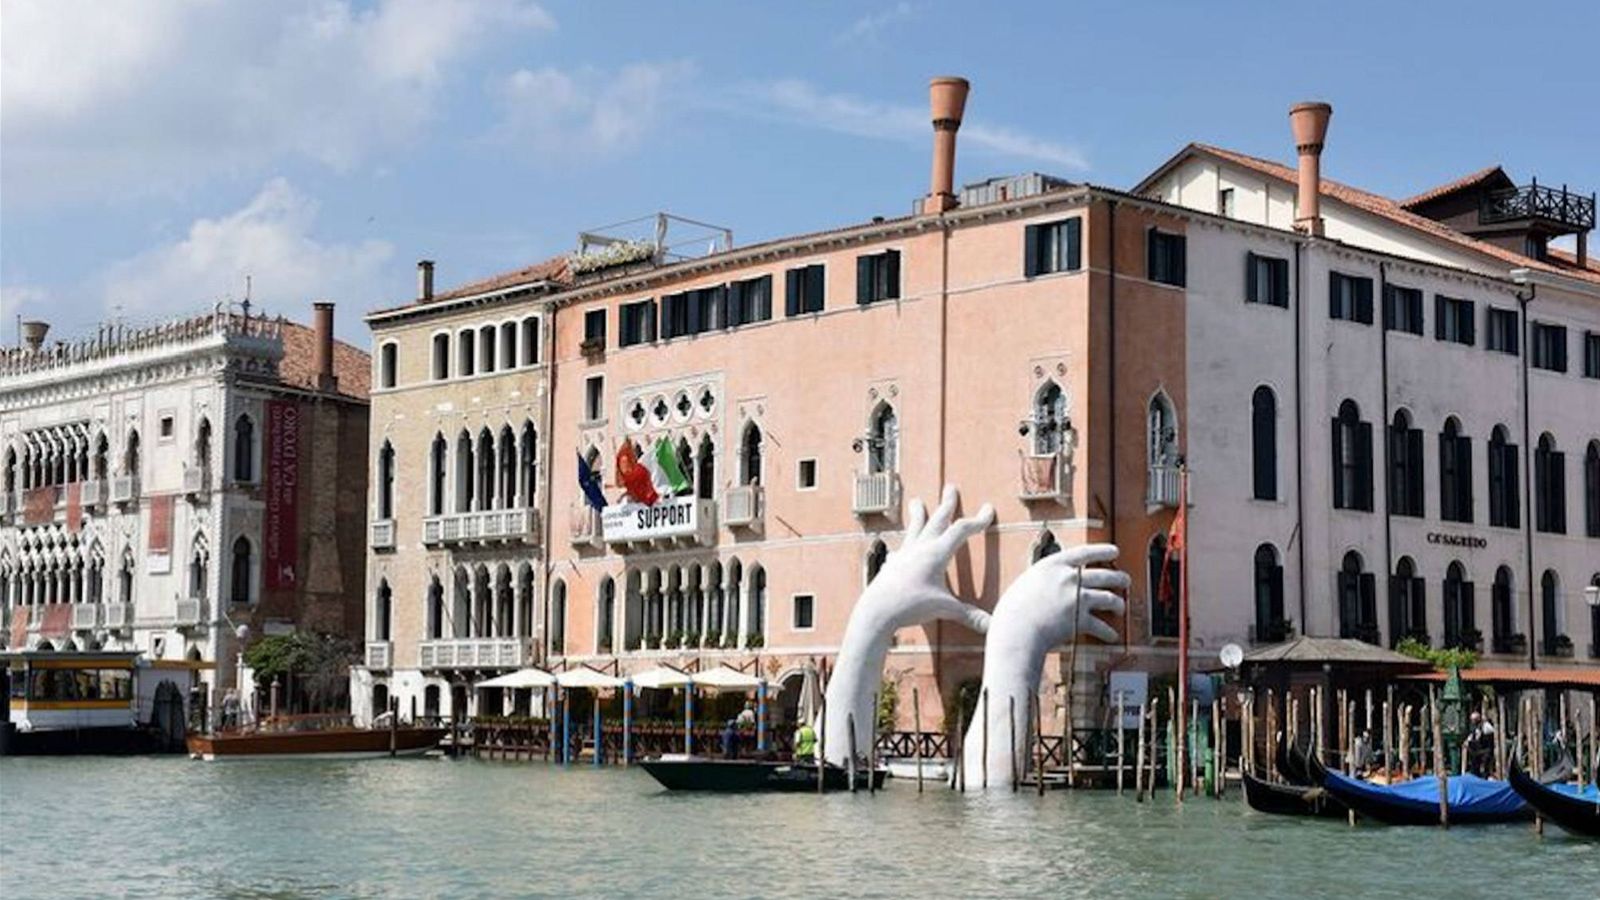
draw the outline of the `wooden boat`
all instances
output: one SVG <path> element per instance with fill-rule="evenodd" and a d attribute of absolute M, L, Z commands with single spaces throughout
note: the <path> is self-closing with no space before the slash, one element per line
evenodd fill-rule
<path fill-rule="evenodd" d="M 659 758 L 642 761 L 640 766 L 668 790 L 738 793 L 759 792 L 801 792 L 817 790 L 818 771 L 814 763 L 794 763 L 759 760 L 721 760 L 701 758 Z M 825 790 L 849 790 L 849 772 L 843 766 L 828 764 L 823 774 Z M 856 777 L 857 789 L 868 789 L 869 772 L 859 768 Z M 886 772 L 882 768 L 870 773 L 872 787 L 881 788 Z"/>
<path fill-rule="evenodd" d="M 1257 778 L 1247 772 L 1242 775 L 1245 797 L 1249 806 L 1256 811 L 1271 814 L 1345 819 L 1349 809 L 1324 788 L 1316 786 L 1279 783 Z"/>
<path fill-rule="evenodd" d="M 392 755 L 420 755 L 437 746 L 448 731 L 444 728 L 407 726 L 395 728 L 359 728 L 349 725 L 347 717 L 286 717 L 266 722 L 254 729 L 189 735 L 187 745 L 190 757 L 203 760 L 240 759 L 339 758 L 349 759 L 382 757 Z"/>
<path fill-rule="evenodd" d="M 1544 817 L 1570 833 L 1600 838 L 1600 787 L 1592 783 L 1580 791 L 1575 785 L 1540 783 L 1523 771 L 1519 765 L 1513 763 L 1510 773 L 1509 782 L 1518 795 Z"/>
<path fill-rule="evenodd" d="M 1393 825 L 1438 825 L 1440 821 L 1439 783 L 1436 776 L 1424 776 L 1393 785 L 1381 785 L 1362 781 L 1332 770 L 1323 770 L 1324 785 L 1335 798 L 1363 817 Z M 1447 783 L 1446 806 L 1450 825 L 1492 824 L 1530 820 L 1535 812 L 1506 781 L 1491 780 L 1468 774 L 1449 776 Z"/>

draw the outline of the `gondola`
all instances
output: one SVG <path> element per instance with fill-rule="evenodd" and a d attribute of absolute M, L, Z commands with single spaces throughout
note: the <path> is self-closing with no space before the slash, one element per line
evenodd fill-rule
<path fill-rule="evenodd" d="M 757 760 L 720 760 L 700 758 L 667 758 L 641 761 L 640 766 L 667 790 L 736 793 L 765 792 L 796 792 L 817 791 L 817 765 Z M 823 772 L 824 788 L 831 791 L 849 790 L 850 774 L 846 768 L 829 763 Z M 857 789 L 881 788 L 886 772 L 882 768 L 869 773 L 865 768 L 856 770 Z"/>
<path fill-rule="evenodd" d="M 1348 809 L 1324 788 L 1316 786 L 1279 783 L 1263 780 L 1246 772 L 1242 775 L 1245 798 L 1249 806 L 1256 811 L 1271 814 L 1343 819 L 1347 817 Z"/>
<path fill-rule="evenodd" d="M 1392 825 L 1436 825 L 1440 824 L 1439 785 L 1437 776 L 1424 776 L 1393 785 L 1372 784 L 1325 768 L 1311 758 L 1309 764 L 1314 774 L 1320 772 L 1324 785 L 1334 797 L 1361 816 Z M 1535 812 L 1507 782 L 1482 778 L 1474 775 L 1457 775 L 1448 777 L 1446 803 L 1450 825 L 1492 824 L 1530 820 Z"/>
<path fill-rule="evenodd" d="M 1571 784 L 1542 784 L 1531 777 L 1514 762 L 1510 771 L 1509 782 L 1517 794 L 1544 817 L 1570 833 L 1600 838 L 1600 787 L 1592 783 L 1582 790 Z"/>

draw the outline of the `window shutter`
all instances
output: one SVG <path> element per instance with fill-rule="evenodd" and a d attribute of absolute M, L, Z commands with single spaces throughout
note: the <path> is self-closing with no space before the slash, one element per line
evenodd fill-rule
<path fill-rule="evenodd" d="M 1372 425 L 1366 421 L 1357 424 L 1357 462 L 1358 476 L 1357 505 L 1361 510 L 1373 511 L 1373 468 Z"/>
<path fill-rule="evenodd" d="M 1330 319 L 1347 319 L 1352 317 L 1352 311 L 1346 308 L 1346 302 L 1341 296 L 1341 284 L 1343 279 L 1338 273 L 1330 271 L 1328 281 L 1328 298 Z"/>
<path fill-rule="evenodd" d="M 1275 565 L 1271 568 L 1270 581 L 1270 594 L 1272 611 L 1275 618 L 1282 619 L 1285 611 L 1284 600 L 1284 568 L 1280 565 Z M 1289 635 L 1283 635 L 1280 639 L 1287 639 Z"/>
<path fill-rule="evenodd" d="M 1246 291 L 1245 302 L 1250 303 L 1258 302 L 1259 298 L 1259 257 L 1252 252 L 1248 252 L 1246 258 Z"/>
<path fill-rule="evenodd" d="M 1441 295 L 1435 294 L 1435 339 L 1444 340 L 1447 335 L 1446 316 L 1447 304 L 1446 299 Z"/>
<path fill-rule="evenodd" d="M 1409 622 L 1411 629 L 1419 631 L 1426 630 L 1426 584 L 1423 578 L 1417 577 L 1412 579 L 1411 608 L 1409 612 Z"/>
<path fill-rule="evenodd" d="M 1181 235 L 1172 236 L 1174 276 L 1173 283 L 1178 286 L 1186 286 L 1186 237 Z"/>
<path fill-rule="evenodd" d="M 1471 446 L 1471 439 L 1465 435 L 1457 438 L 1456 461 L 1459 488 L 1457 500 L 1458 510 L 1461 514 L 1461 522 L 1473 522 L 1473 470 Z"/>
<path fill-rule="evenodd" d="M 856 261 L 857 277 L 857 305 L 862 305 L 872 302 L 872 256 L 858 256 Z"/>
<path fill-rule="evenodd" d="M 1066 269 L 1075 271 L 1082 267 L 1081 227 L 1082 219 L 1076 217 L 1068 220 L 1065 225 L 1067 236 L 1067 252 Z"/>
<path fill-rule="evenodd" d="M 708 305 L 709 294 L 705 288 L 682 295 L 688 304 L 687 313 L 687 334 L 698 334 L 702 329 L 703 311 Z"/>
<path fill-rule="evenodd" d="M 1398 293 L 1393 285 L 1385 285 L 1382 292 L 1383 310 L 1383 325 L 1386 330 L 1391 330 L 1397 327 L 1398 315 Z"/>
<path fill-rule="evenodd" d="M 1407 501 L 1410 512 L 1414 515 L 1423 515 L 1425 503 L 1424 460 L 1423 432 L 1419 429 L 1411 429 L 1407 436 L 1407 462 L 1409 470 L 1408 488 L 1409 494 Z"/>
<path fill-rule="evenodd" d="M 1388 624 L 1391 646 L 1398 642 L 1405 632 L 1406 599 L 1404 592 L 1408 579 L 1390 574 L 1388 578 Z"/>
<path fill-rule="evenodd" d="M 1505 449 L 1504 464 L 1507 503 L 1505 513 L 1505 520 L 1507 527 L 1520 528 L 1520 476 L 1518 468 L 1518 448 L 1514 445 L 1507 445 Z"/>
<path fill-rule="evenodd" d="M 1373 312 L 1372 280 L 1368 279 L 1358 279 L 1354 281 L 1356 302 L 1356 319 L 1363 324 L 1373 324 Z"/>
<path fill-rule="evenodd" d="M 771 319 L 772 311 L 772 287 L 773 283 L 772 276 L 766 275 L 760 281 L 756 299 L 750 314 L 751 321 L 767 321 Z"/>
<path fill-rule="evenodd" d="M 1464 304 L 1465 317 L 1462 323 L 1464 344 L 1475 346 L 1476 342 L 1475 328 L 1476 324 L 1476 306 L 1467 300 Z"/>
<path fill-rule="evenodd" d="M 785 316 L 792 317 L 799 315 L 801 309 L 803 281 L 801 277 L 803 269 L 792 269 L 785 272 Z"/>
<path fill-rule="evenodd" d="M 1289 306 L 1289 264 L 1287 259 L 1272 260 L 1271 268 L 1273 276 L 1273 302 L 1286 310 Z"/>
<path fill-rule="evenodd" d="M 656 301 L 652 299 L 645 302 L 642 312 L 642 319 L 641 328 L 643 341 L 648 343 L 656 341 L 657 329 L 656 319 L 658 306 Z"/>
<path fill-rule="evenodd" d="M 1342 468 L 1341 463 L 1343 455 L 1344 432 L 1341 421 L 1338 417 L 1333 417 L 1331 428 L 1331 435 L 1333 498 L 1333 504 L 1336 509 L 1348 508 L 1349 497 L 1349 488 L 1342 475 Z"/>
<path fill-rule="evenodd" d="M 823 310 L 825 285 L 824 276 L 825 270 L 821 264 L 808 267 L 806 271 L 805 282 L 805 309 L 810 312 L 819 312 Z"/>
<path fill-rule="evenodd" d="M 1374 573 L 1362 573 L 1359 577 L 1359 585 L 1360 607 L 1358 618 L 1360 624 L 1371 627 L 1376 625 L 1376 600 L 1375 577 Z"/>
<path fill-rule="evenodd" d="M 744 324 L 746 320 L 746 308 L 749 289 L 754 282 L 737 282 L 728 286 L 725 292 L 726 304 L 723 328 L 729 328 Z"/>
<path fill-rule="evenodd" d="M 1147 280 L 1158 281 L 1159 235 L 1155 228 L 1147 229 Z"/>
<path fill-rule="evenodd" d="M 1551 530 L 1555 532 L 1565 534 L 1566 528 L 1564 462 L 1565 454 L 1559 451 L 1550 453 L 1549 480 L 1550 488 Z"/>
<path fill-rule="evenodd" d="M 900 285 L 900 269 L 901 253 L 897 250 L 891 250 L 884 255 L 884 264 L 886 272 L 886 284 L 885 299 L 897 299 L 901 296 Z"/>
<path fill-rule="evenodd" d="M 1450 521 L 1455 518 L 1456 502 L 1455 458 L 1456 448 L 1455 441 L 1446 432 L 1441 432 L 1438 436 L 1440 491 L 1440 513 L 1443 520 Z"/>
<path fill-rule="evenodd" d="M 1476 629 L 1475 624 L 1475 584 L 1471 581 L 1462 581 L 1459 586 L 1457 594 L 1460 612 L 1459 617 L 1459 626 L 1462 633 Z"/>
<path fill-rule="evenodd" d="M 1031 225 L 1025 227 L 1024 241 L 1025 245 L 1025 277 L 1032 277 L 1039 274 L 1039 246 L 1038 236 L 1041 226 Z"/>
<path fill-rule="evenodd" d="M 1567 371 L 1568 364 L 1567 357 L 1567 334 L 1565 328 L 1553 328 L 1552 334 L 1554 349 L 1555 370 L 1563 373 Z"/>

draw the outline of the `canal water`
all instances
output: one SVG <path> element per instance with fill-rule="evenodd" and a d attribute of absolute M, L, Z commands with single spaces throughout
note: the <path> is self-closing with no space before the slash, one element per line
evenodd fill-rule
<path fill-rule="evenodd" d="M 1600 843 L 1575 840 L 1552 828 L 1541 840 L 1526 826 L 1405 830 L 1263 816 L 1247 810 L 1240 799 L 1136 802 L 1106 792 L 964 795 L 898 781 L 874 798 L 866 794 L 722 796 L 666 794 L 641 772 L 519 763 L 424 760 L 205 763 L 168 758 L 0 759 L 0 897 L 318 898 L 439 897 L 962 897 L 1471 898 L 1600 898 Z"/>

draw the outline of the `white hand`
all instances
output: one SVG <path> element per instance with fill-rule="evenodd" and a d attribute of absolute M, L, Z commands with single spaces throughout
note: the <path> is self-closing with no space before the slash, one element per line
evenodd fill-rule
<path fill-rule="evenodd" d="M 1067 549 L 1038 561 L 1014 581 L 997 603 L 986 638 L 982 686 L 988 697 L 986 711 L 982 699 L 963 741 L 967 783 L 1009 786 L 1012 772 L 1012 732 L 1026 745 L 1031 726 L 1032 701 L 1037 693 L 1045 658 L 1052 649 L 1082 633 L 1106 642 L 1116 641 L 1117 631 L 1093 613 L 1123 614 L 1125 603 L 1116 591 L 1126 591 L 1131 581 L 1126 573 L 1106 568 L 1085 568 L 1091 564 L 1112 562 L 1119 555 L 1115 545 L 1095 544 Z M 987 776 L 985 780 L 984 723 L 987 718 Z M 1016 722 L 1007 721 L 1015 708 Z"/>
<path fill-rule="evenodd" d="M 901 546 L 890 555 L 852 610 L 826 692 L 826 711 L 820 733 L 828 761 L 843 764 L 850 758 L 849 725 L 853 721 L 858 754 L 866 754 L 874 733 L 874 695 L 879 688 L 891 639 L 896 630 L 942 619 L 957 621 L 982 633 L 990 623 L 987 612 L 957 600 L 946 587 L 945 572 L 952 557 L 970 537 L 985 530 L 993 521 L 994 511 L 986 503 L 975 516 L 954 520 L 959 493 L 948 485 L 931 519 L 921 501 L 912 501 Z"/>

